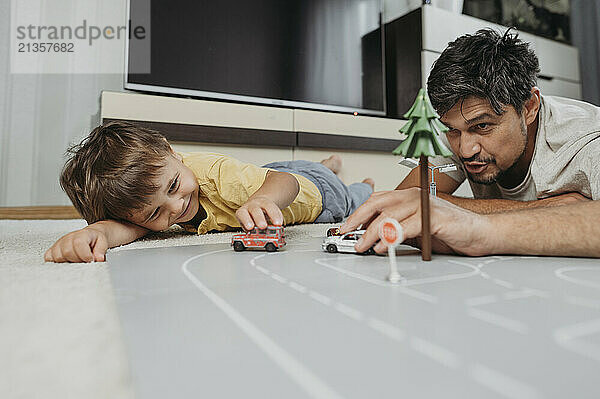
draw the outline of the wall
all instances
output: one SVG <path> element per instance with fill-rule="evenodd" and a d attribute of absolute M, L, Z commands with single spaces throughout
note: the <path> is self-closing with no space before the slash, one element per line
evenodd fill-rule
<path fill-rule="evenodd" d="M 600 0 L 571 0 L 571 31 L 573 44 L 579 48 L 581 70 L 582 92 L 583 100 L 590 102 L 600 107 L 600 78 L 598 73 L 600 66 L 600 27 L 598 23 L 600 20 Z"/>
<path fill-rule="evenodd" d="M 70 143 L 80 141 L 99 121 L 99 95 L 102 90 L 123 91 L 123 74 L 56 74 L 32 75 L 10 73 L 10 1 L 0 1 L 0 206 L 63 205 L 71 204 L 58 185 L 58 177 L 64 161 L 63 154 Z M 96 15 L 109 13 L 116 20 L 126 21 L 125 1 L 120 0 L 86 0 L 94 3 L 95 7 L 85 11 L 91 20 Z M 392 20 L 419 6 L 421 0 L 384 0 L 384 21 Z M 61 10 L 56 10 L 56 1 L 26 0 L 30 2 L 38 1 L 41 13 L 57 13 L 82 7 L 78 0 L 60 0 Z M 311 154 L 315 159 L 321 157 L 320 153 Z M 98 49 L 98 59 L 102 56 Z"/>
<path fill-rule="evenodd" d="M 123 78 L 121 74 L 10 74 L 10 1 L 0 1 L 0 206 L 59 205 L 71 204 L 58 185 L 58 178 L 63 162 L 63 154 L 69 143 L 81 140 L 99 120 L 99 93 L 104 89 L 121 90 Z M 97 7 L 89 11 L 90 17 L 109 11 L 124 23 L 126 19 L 125 2 L 118 0 L 96 0 Z M 41 12 L 53 13 L 56 9 L 46 9 L 59 2 L 39 0 Z M 59 3 L 66 10 L 77 7 L 77 0 L 63 0 Z"/>

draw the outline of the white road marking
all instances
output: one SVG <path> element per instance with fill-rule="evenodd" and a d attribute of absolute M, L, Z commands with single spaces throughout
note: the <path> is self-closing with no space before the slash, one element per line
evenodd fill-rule
<path fill-rule="evenodd" d="M 332 299 L 326 296 L 314 291 L 310 291 L 308 294 L 311 298 L 327 306 L 330 306 L 332 302 Z"/>
<path fill-rule="evenodd" d="M 565 273 L 573 271 L 591 270 L 600 271 L 600 267 L 586 266 L 581 266 L 577 267 L 566 267 L 558 269 L 555 272 L 556 277 L 569 282 L 582 286 L 593 288 L 600 289 L 600 283 L 596 282 L 568 276 Z"/>
<path fill-rule="evenodd" d="M 538 296 L 544 298 L 548 298 L 551 296 L 549 292 L 541 290 L 523 286 L 522 289 L 523 290 L 529 292 L 533 295 Z"/>
<path fill-rule="evenodd" d="M 411 337 L 410 344 L 413 349 L 418 352 L 449 368 L 456 369 L 460 366 L 460 362 L 458 356 L 444 348 L 438 345 L 418 337 Z"/>
<path fill-rule="evenodd" d="M 515 320 L 493 313 L 472 307 L 467 308 L 467 314 L 472 317 L 476 318 L 482 321 L 507 329 L 507 330 L 521 334 L 528 334 L 529 328 L 525 324 L 519 321 Z"/>
<path fill-rule="evenodd" d="M 258 265 L 255 265 L 255 268 L 264 274 L 268 276 L 271 276 L 271 272 L 263 267 Z"/>
<path fill-rule="evenodd" d="M 293 289 L 303 294 L 307 292 L 307 288 L 295 282 L 291 281 L 290 281 L 288 285 Z"/>
<path fill-rule="evenodd" d="M 490 277 L 487 273 L 483 272 L 481 272 L 481 277 L 485 279 L 490 279 Z"/>
<path fill-rule="evenodd" d="M 361 312 L 353 308 L 342 303 L 337 302 L 334 308 L 343 314 L 355 320 L 360 321 L 364 318 Z"/>
<path fill-rule="evenodd" d="M 491 257 L 499 260 L 502 261 L 506 261 L 514 259 L 516 257 L 508 256 L 498 256 L 496 255 Z"/>
<path fill-rule="evenodd" d="M 571 296 L 567 296 L 565 299 L 566 302 L 574 305 L 592 308 L 596 309 L 600 309 L 600 300 L 597 300 L 579 297 Z"/>
<path fill-rule="evenodd" d="M 398 341 L 402 341 L 405 337 L 405 333 L 400 329 L 385 322 L 375 318 L 370 318 L 367 323 L 369 327 L 382 334 L 394 340 Z"/>
<path fill-rule="evenodd" d="M 456 274 L 444 275 L 442 276 L 425 278 L 408 280 L 402 283 L 403 286 L 407 286 L 427 284 L 434 283 L 443 282 L 471 277 L 480 274 L 480 270 L 475 266 L 472 265 L 465 262 L 456 261 L 452 260 L 448 260 L 448 262 L 468 267 L 472 269 L 470 272 Z"/>
<path fill-rule="evenodd" d="M 316 398 L 343 398 L 340 395 L 314 374 L 300 362 L 277 344 L 257 327 L 223 299 L 208 288 L 188 270 L 188 265 L 193 261 L 199 258 L 219 251 L 215 251 L 191 257 L 182 264 L 181 270 L 192 283 L 228 317 L 268 356 L 293 380 L 309 395 Z"/>
<path fill-rule="evenodd" d="M 271 272 L 271 277 L 275 280 L 283 284 L 287 284 L 288 280 L 286 278 L 279 275 L 275 273 Z"/>
<path fill-rule="evenodd" d="M 484 296 L 474 297 L 466 299 L 465 301 L 465 305 L 470 306 L 479 306 L 494 303 L 498 301 L 498 297 L 495 295 L 486 295 Z"/>
<path fill-rule="evenodd" d="M 530 386 L 480 364 L 475 364 L 470 367 L 469 373 L 474 380 L 486 387 L 509 399 L 536 399 L 542 397 L 534 388 Z"/>
<path fill-rule="evenodd" d="M 507 292 L 502 295 L 504 299 L 508 300 L 521 299 L 530 297 L 535 296 L 542 296 L 536 291 L 538 290 L 523 289 L 521 290 Z"/>
<path fill-rule="evenodd" d="M 540 297 L 547 297 L 547 293 L 535 289 L 523 288 L 525 289 L 514 291 L 510 291 L 502 294 L 500 298 L 496 295 L 488 295 L 476 297 L 469 298 L 465 300 L 465 305 L 470 306 L 479 306 L 486 305 L 498 302 L 502 299 L 505 300 L 510 300 L 521 299 L 535 296 Z"/>
<path fill-rule="evenodd" d="M 404 287 L 399 284 L 394 284 L 357 273 L 338 267 L 329 264 L 325 262 L 328 258 L 315 259 L 315 263 L 351 277 L 379 286 L 390 287 L 414 298 L 419 299 L 434 304 L 438 302 L 437 297 Z"/>
<path fill-rule="evenodd" d="M 594 320 L 588 321 L 565 327 L 560 328 L 554 331 L 553 335 L 556 343 L 565 348 L 584 356 L 600 362 L 600 346 L 597 344 L 577 339 L 579 338 L 595 334 L 600 333 L 600 319 L 596 319 Z"/>
<path fill-rule="evenodd" d="M 513 289 L 515 288 L 514 284 L 511 283 L 500 279 L 495 278 L 491 280 L 496 284 L 508 289 Z"/>

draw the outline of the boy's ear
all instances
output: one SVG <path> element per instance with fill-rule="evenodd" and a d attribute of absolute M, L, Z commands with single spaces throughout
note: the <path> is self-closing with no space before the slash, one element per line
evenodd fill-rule
<path fill-rule="evenodd" d="M 179 154 L 175 152 L 171 145 L 169 143 L 169 146 L 170 150 L 174 157 L 180 161 L 182 161 L 183 157 Z M 163 140 L 167 141 L 166 139 Z"/>

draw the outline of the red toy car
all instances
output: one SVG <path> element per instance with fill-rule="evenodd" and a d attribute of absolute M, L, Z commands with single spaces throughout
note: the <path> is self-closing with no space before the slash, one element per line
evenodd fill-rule
<path fill-rule="evenodd" d="M 273 252 L 286 245 L 283 226 L 269 226 L 265 229 L 260 229 L 256 227 L 248 232 L 233 235 L 232 238 L 231 244 L 234 250 L 238 252 L 243 251 L 248 248 L 259 248 L 264 249 L 269 252 Z"/>

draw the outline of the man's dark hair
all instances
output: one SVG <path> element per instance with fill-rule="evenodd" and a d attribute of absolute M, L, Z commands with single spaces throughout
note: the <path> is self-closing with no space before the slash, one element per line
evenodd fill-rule
<path fill-rule="evenodd" d="M 451 42 L 434 64 L 428 79 L 428 93 L 432 103 L 437 112 L 443 115 L 456 104 L 469 96 L 474 96 L 487 99 L 494 111 L 499 115 L 505 111 L 505 106 L 510 105 L 520 114 L 524 103 L 531 97 L 531 90 L 536 84 L 539 71 L 539 60 L 526 42 L 521 41 L 516 34 L 511 34 L 509 29 L 502 35 L 491 29 L 482 29 L 473 34 L 464 35 Z"/>

